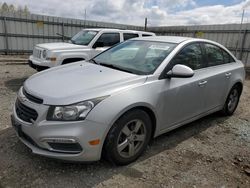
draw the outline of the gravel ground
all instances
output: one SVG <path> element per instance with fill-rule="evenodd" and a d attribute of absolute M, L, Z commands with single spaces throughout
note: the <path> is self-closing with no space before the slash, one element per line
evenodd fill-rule
<path fill-rule="evenodd" d="M 15 98 L 16 92 L 25 79 L 36 72 L 26 65 L 20 64 L 8 64 L 0 63 L 0 187 L 111 187 L 216 187 L 250 187 L 250 79 L 246 80 L 242 97 L 238 108 L 234 116 L 230 117 L 221 117 L 217 114 L 211 115 L 163 135 L 153 140 L 144 155 L 136 162 L 130 165 L 122 167 L 116 167 L 104 161 L 101 161 L 88 164 L 64 163 L 60 161 L 49 159 L 31 154 L 29 149 L 18 140 L 10 124 L 10 118 L 11 106 Z"/>

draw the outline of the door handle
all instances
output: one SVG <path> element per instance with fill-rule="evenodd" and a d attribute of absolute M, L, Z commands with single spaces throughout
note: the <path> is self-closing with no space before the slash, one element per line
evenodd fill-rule
<path fill-rule="evenodd" d="M 225 75 L 228 79 L 231 75 L 231 72 L 227 73 L 225 73 Z"/>
<path fill-rule="evenodd" d="M 201 83 L 200 81 L 198 85 L 201 87 L 202 87 L 207 84 L 207 81 L 201 81 Z"/>

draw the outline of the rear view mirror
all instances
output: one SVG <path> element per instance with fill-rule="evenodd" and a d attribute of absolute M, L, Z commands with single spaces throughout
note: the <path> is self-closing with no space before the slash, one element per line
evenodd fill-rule
<path fill-rule="evenodd" d="M 185 65 L 177 64 L 172 68 L 173 69 L 169 71 L 166 76 L 169 78 L 173 77 L 180 78 L 188 78 L 193 76 L 194 75 L 194 71 L 189 67 Z"/>

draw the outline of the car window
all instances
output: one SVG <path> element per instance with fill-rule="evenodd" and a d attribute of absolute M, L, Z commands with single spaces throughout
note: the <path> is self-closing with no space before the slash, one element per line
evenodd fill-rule
<path fill-rule="evenodd" d="M 224 63 L 230 63 L 235 62 L 235 61 L 231 55 L 224 50 L 222 50 L 223 57 L 224 59 Z"/>
<path fill-rule="evenodd" d="M 205 45 L 204 43 L 207 59 L 207 65 L 208 67 L 213 66 L 224 64 L 223 53 L 222 54 L 222 49 L 212 44 L 205 43 Z"/>
<path fill-rule="evenodd" d="M 142 34 L 142 37 L 153 36 L 150 34 Z"/>
<path fill-rule="evenodd" d="M 118 33 L 103 33 L 97 40 L 94 45 L 95 49 L 97 47 L 109 47 L 114 45 L 120 42 L 120 34 Z"/>
<path fill-rule="evenodd" d="M 87 30 L 83 30 L 81 31 L 74 36 L 72 37 L 70 41 L 74 44 L 83 45 L 88 45 L 91 41 L 96 35 L 98 33 L 97 31 Z"/>
<path fill-rule="evenodd" d="M 203 58 L 201 47 L 199 43 L 193 43 L 195 44 L 191 44 L 185 47 L 172 59 L 171 64 L 173 66 L 177 64 L 182 64 L 187 66 L 194 70 L 196 70 L 204 67 L 204 63 Z"/>
<path fill-rule="evenodd" d="M 176 44 L 164 42 L 143 41 L 137 40 L 128 40 L 102 53 L 94 58 L 93 60 L 98 64 L 115 67 L 119 67 L 119 69 L 123 69 L 125 71 L 129 71 L 135 74 L 143 75 L 152 74 L 157 68 L 164 60 L 174 48 L 175 48 Z"/>
<path fill-rule="evenodd" d="M 139 37 L 139 35 L 135 33 L 124 33 L 123 35 L 124 41 L 129 39 Z"/>

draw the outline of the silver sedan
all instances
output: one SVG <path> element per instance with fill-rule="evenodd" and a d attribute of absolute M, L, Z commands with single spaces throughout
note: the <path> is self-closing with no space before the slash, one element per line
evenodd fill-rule
<path fill-rule="evenodd" d="M 21 141 L 29 147 L 36 154 L 59 159 L 75 161 L 98 161 L 102 156 L 118 165 L 124 165 L 133 162 L 141 155 L 152 138 L 207 115 L 219 111 L 225 115 L 232 115 L 236 108 L 242 91 L 245 74 L 244 67 L 241 61 L 237 60 L 226 48 L 219 44 L 208 40 L 168 36 L 170 37 L 148 37 L 129 40 L 109 49 L 87 62 L 85 61 L 50 69 L 36 74 L 30 77 L 19 90 L 16 102 L 13 108 L 12 123 Z"/>

